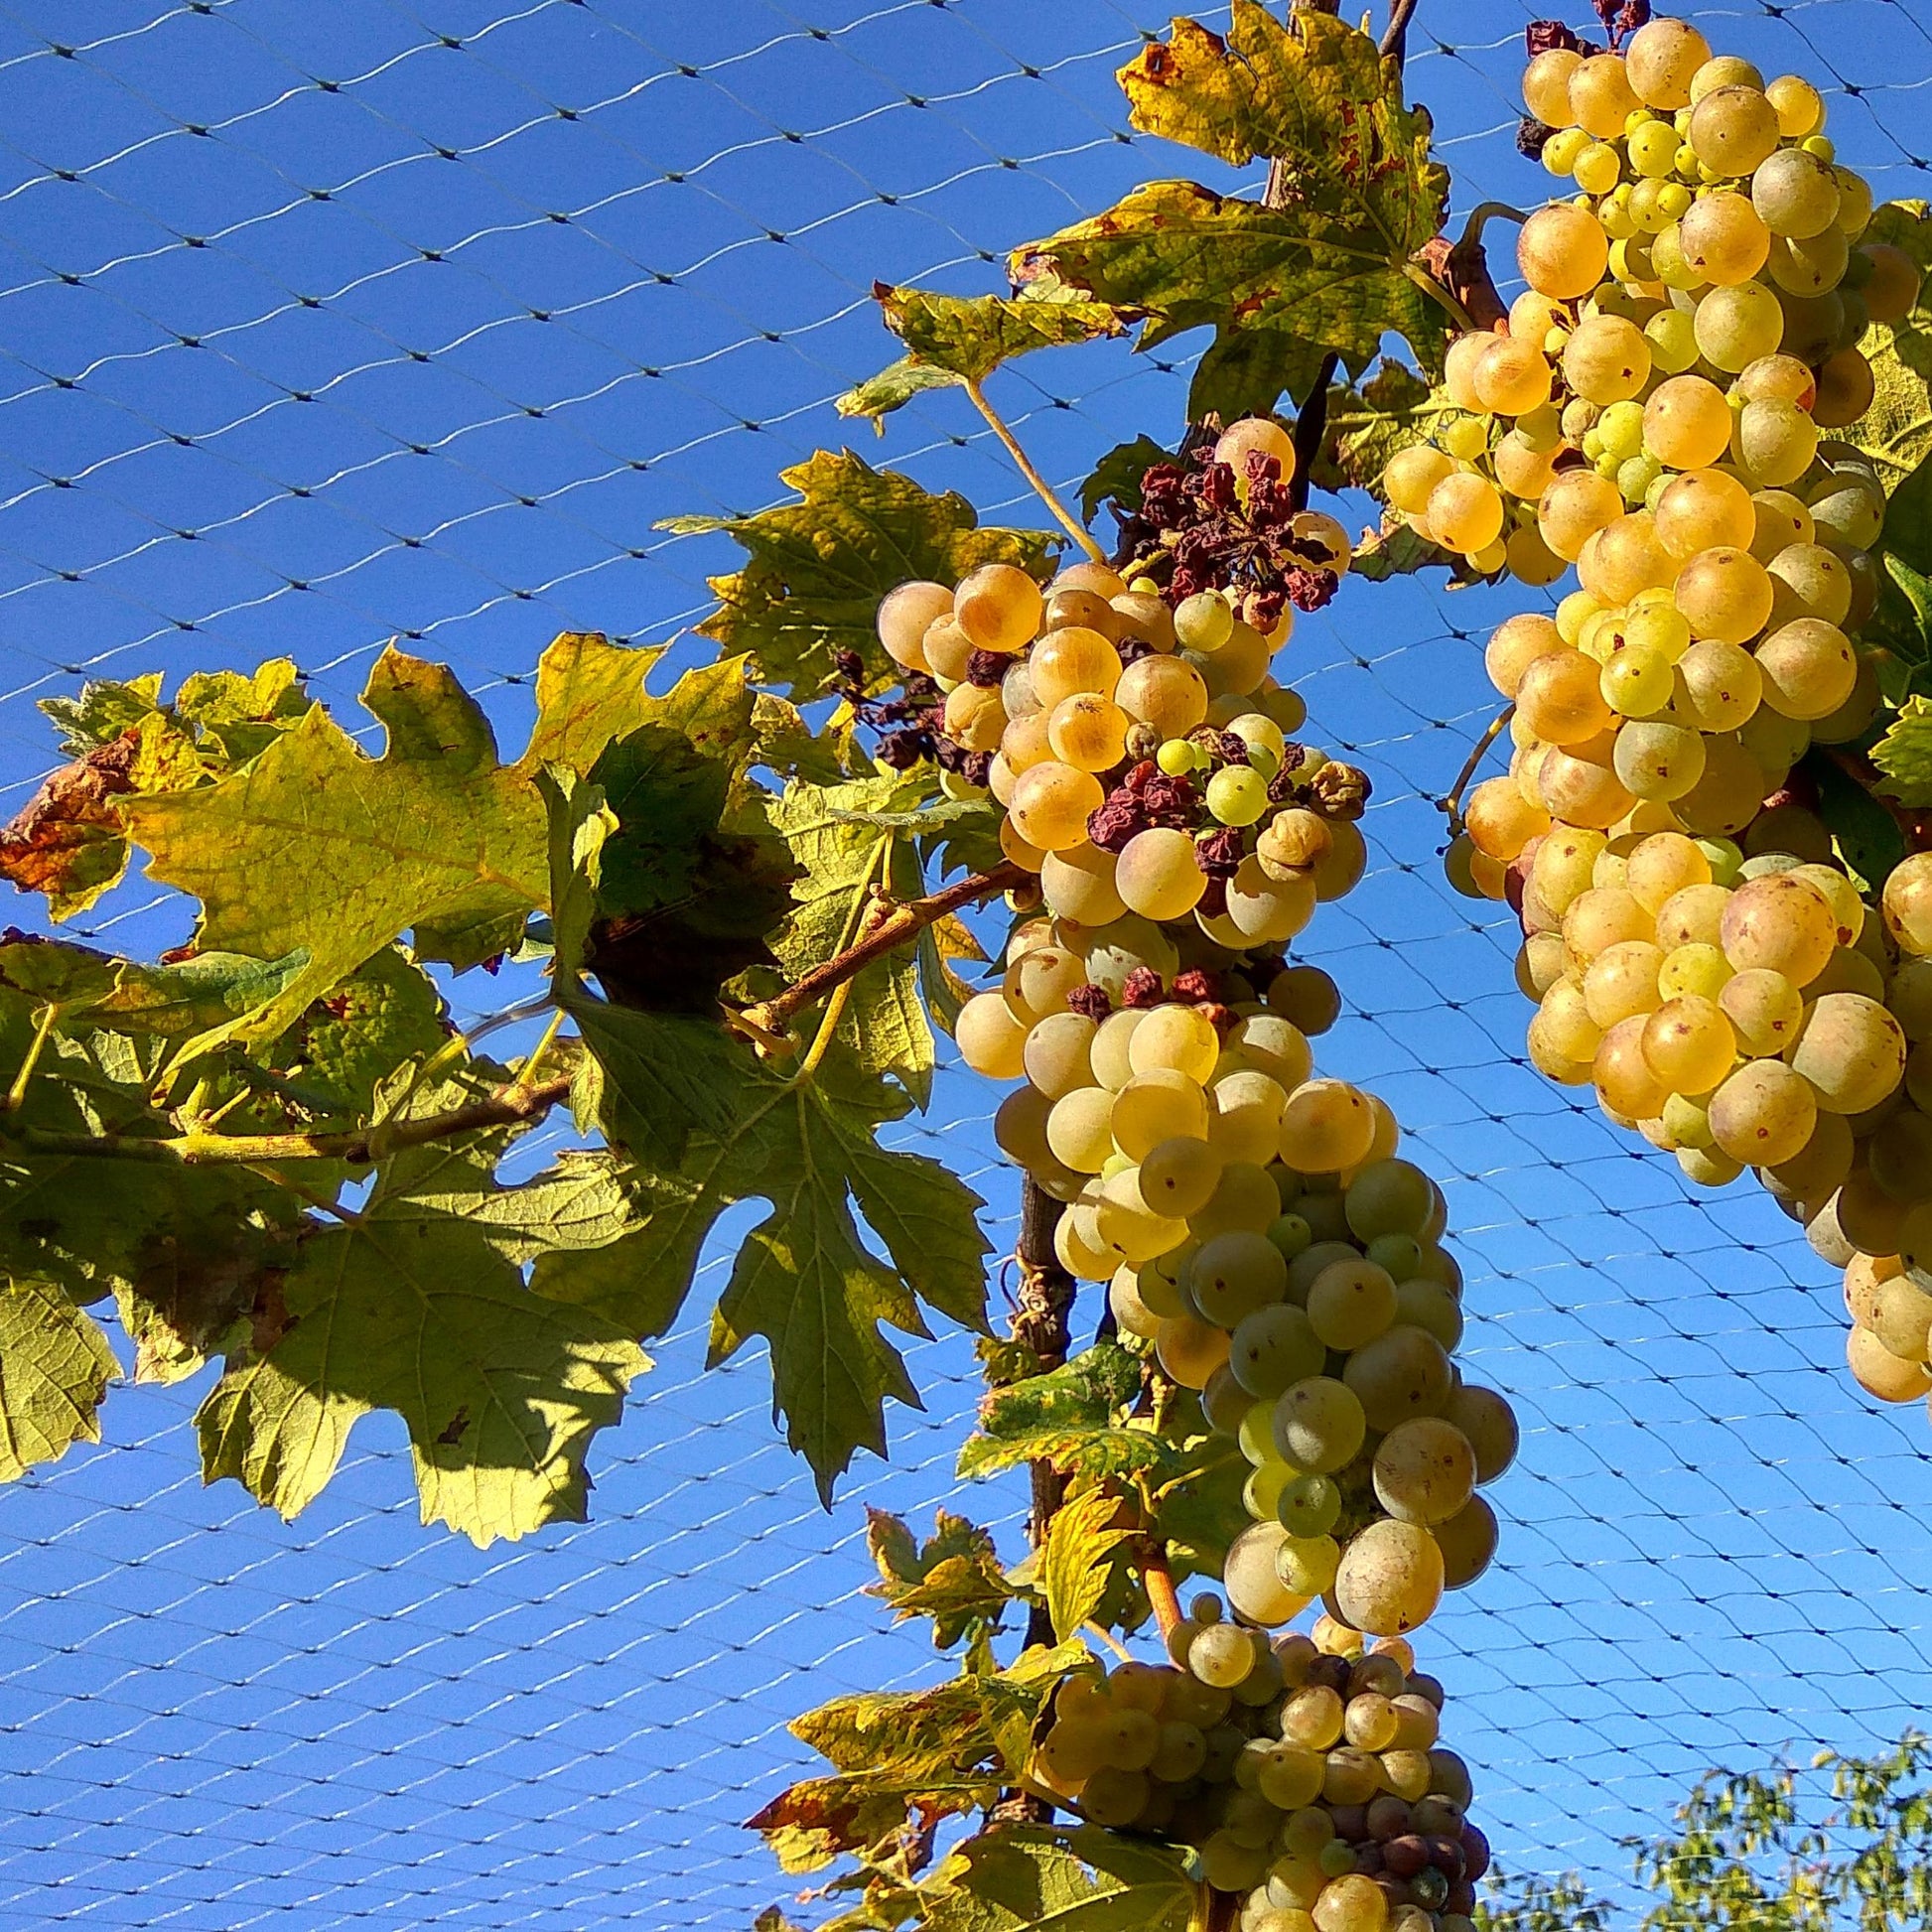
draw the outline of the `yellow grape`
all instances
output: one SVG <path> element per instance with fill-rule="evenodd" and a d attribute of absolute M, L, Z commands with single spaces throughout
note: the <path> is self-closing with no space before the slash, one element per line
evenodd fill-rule
<path fill-rule="evenodd" d="M 1518 241 L 1518 266 L 1532 289 L 1560 300 L 1574 300 L 1588 294 L 1601 279 L 1608 260 L 1608 238 L 1593 214 L 1562 203 L 1538 210 L 1523 224 Z"/>
<path fill-rule="evenodd" d="M 1054 760 L 1034 764 L 1021 773 L 1015 785 L 1009 820 L 1026 841 L 1041 852 L 1059 851 L 1085 843 L 1087 819 L 1104 802 L 1104 791 L 1093 774 Z"/>
<path fill-rule="evenodd" d="M 1032 684 L 1041 706 L 1049 711 L 1063 699 L 1085 691 L 1112 698 L 1123 672 L 1120 657 L 1112 642 L 1098 630 L 1076 624 L 1048 632 L 1032 651 L 1029 661 Z"/>
<path fill-rule="evenodd" d="M 990 563 L 979 567 L 962 580 L 955 595 L 954 609 L 957 621 L 977 649 L 1004 653 L 1022 650 L 1037 635 L 1044 605 L 1039 588 L 1028 573 L 1010 564 Z"/>
<path fill-rule="evenodd" d="M 1638 98 L 1649 107 L 1673 112 L 1690 104 L 1692 78 L 1710 57 L 1710 47 L 1702 34 L 1691 24 L 1680 19 L 1660 18 L 1648 22 L 1630 38 L 1624 49 L 1627 78 Z"/>

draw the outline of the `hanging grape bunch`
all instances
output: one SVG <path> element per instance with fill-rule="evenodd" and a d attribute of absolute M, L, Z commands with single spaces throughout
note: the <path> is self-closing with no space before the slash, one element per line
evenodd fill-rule
<path fill-rule="evenodd" d="M 1488 642 L 1486 671 L 1512 707 L 1510 771 L 1473 789 L 1448 863 L 1461 889 L 1512 902 L 1526 929 L 1517 980 L 1539 1007 L 1527 1035 L 1532 1063 L 1564 1084 L 1591 1085 L 1609 1117 L 1674 1155 L 1694 1182 L 1724 1186 L 1748 1165 L 1847 1276 L 1852 1365 L 1864 1387 L 1892 1401 L 1931 1390 L 1932 1301 L 1911 1284 L 1914 1257 L 1932 1246 L 1932 1077 L 1906 1078 L 1909 1052 L 1931 1033 L 1927 857 L 1909 857 L 1883 886 L 1884 917 L 1849 875 L 1797 766 L 1809 750 L 1862 739 L 1881 705 L 1876 666 L 1857 638 L 1875 608 L 1884 489 L 1868 458 L 1823 433 L 1856 423 L 1874 396 L 1863 336 L 1912 311 L 1920 278 L 1901 249 L 1859 241 L 1873 211 L 1866 184 L 1836 162 L 1816 89 L 1712 51 L 1687 22 L 1653 19 L 1617 54 L 1551 46 L 1528 63 L 1524 100 L 1546 129 L 1542 163 L 1582 192 L 1528 216 L 1517 253 L 1528 286 L 1499 331 L 1466 333 L 1449 350 L 1446 387 L 1460 416 L 1391 460 L 1383 481 L 1391 505 L 1420 532 L 1484 569 L 1551 586 L 1574 564 L 1581 584 L 1554 611 L 1509 618 Z"/>
<path fill-rule="evenodd" d="M 1254 1624 L 1281 1625 L 1322 1596 L 1354 1627 L 1386 1635 L 1414 1628 L 1489 1562 L 1496 1522 L 1474 1485 L 1500 1472 L 1514 1450 L 1515 1426 L 1501 1397 L 1461 1386 L 1449 1359 L 1461 1332 L 1459 1270 L 1440 1244 L 1447 1208 L 1429 1176 L 1395 1155 L 1400 1130 L 1387 1106 L 1346 1082 L 1315 1077 L 1310 1041 L 1339 1011 L 1334 985 L 1317 968 L 1286 965 L 1279 948 L 1362 875 L 1364 776 L 1285 738 L 1306 716 L 1300 700 L 1267 677 L 1271 653 L 1288 639 L 1293 602 L 1324 603 L 1348 554 L 1333 520 L 1283 509 L 1284 546 L 1254 534 L 1295 460 L 1290 438 L 1271 421 L 1237 422 L 1190 467 L 1153 477 L 1129 583 L 1100 565 L 1078 564 L 1041 593 L 1024 573 L 995 565 L 957 587 L 905 585 L 881 608 L 880 634 L 897 660 L 945 688 L 943 734 L 987 763 L 975 768 L 1004 807 L 1003 849 L 1038 879 L 1041 916 L 1022 921 L 1009 942 L 1001 987 L 969 1000 L 955 1029 L 963 1058 L 979 1073 L 1025 1082 L 1002 1102 L 994 1126 L 1000 1147 L 1066 1209 L 1054 1230 L 1058 1259 L 1076 1279 L 1105 1284 L 1120 1333 L 1140 1340 L 1170 1380 L 1201 1393 L 1209 1420 L 1250 1457 L 1249 1528 L 1229 1552 L 1225 1581 L 1234 1611 Z"/>
<path fill-rule="evenodd" d="M 1468 1769 L 1459 1755 L 1439 1745 L 1444 1687 L 1416 1669 L 1412 1647 L 1402 1639 L 1381 1639 L 1365 1649 L 1360 1634 L 1325 1617 L 1312 1634 L 1266 1639 L 1224 1616 L 1218 1599 L 1203 1594 L 1169 1636 L 1170 1667 L 1125 1662 L 1105 1675 L 1065 1679 L 1031 1768 L 1035 1785 L 1095 1823 L 1164 1836 L 1197 1851 L 1203 1877 L 1216 1889 L 1241 1896 L 1240 1924 L 1264 1932 L 1469 1932 L 1475 1884 L 1489 1866 L 1488 1842 L 1464 1817 L 1472 1795 Z"/>

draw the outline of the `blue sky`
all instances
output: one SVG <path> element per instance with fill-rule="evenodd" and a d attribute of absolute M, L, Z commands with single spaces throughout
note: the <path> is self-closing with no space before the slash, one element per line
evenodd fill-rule
<path fill-rule="evenodd" d="M 658 517 L 770 502 L 778 467 L 846 439 L 1002 518 L 1035 520 L 997 449 L 950 397 L 922 401 L 879 444 L 835 419 L 828 399 L 890 355 L 867 295 L 874 277 L 991 290 L 1006 246 L 1093 210 L 1139 178 L 1225 171 L 1124 132 L 1112 71 L 1162 16 L 1125 0 L 443 3 L 94 0 L 71 58 L 72 7 L 17 0 L 0 21 L 0 777 L 12 810 L 48 763 L 51 740 L 31 702 L 81 674 L 242 665 L 287 652 L 345 709 L 388 636 L 457 664 L 515 743 L 537 650 L 566 626 L 668 640 L 699 614 L 729 547 L 654 533 Z M 0 1495 L 0 1905 L 8 1924 L 195 1929 L 739 1927 L 788 1889 L 739 1823 L 803 1763 L 784 1721 L 837 1691 L 920 1681 L 942 1666 L 864 1597 L 863 1506 L 963 1506 L 1017 1535 L 1013 1490 L 957 1494 L 949 1472 L 978 1385 L 957 1334 L 909 1350 L 927 1409 L 893 1414 L 893 1463 L 861 1465 L 827 1515 L 771 1431 L 762 1359 L 702 1375 L 702 1295 L 720 1280 L 714 1255 L 686 1321 L 594 1452 L 593 1522 L 483 1553 L 418 1527 L 399 1429 L 363 1424 L 341 1481 L 291 1527 L 199 1480 L 187 1422 L 202 1388 L 116 1391 L 104 1443 Z M 1524 1066 L 1507 933 L 1440 882 L 1438 793 L 1489 713 L 1478 642 L 1512 599 L 1356 584 L 1299 631 L 1286 663 L 1325 741 L 1374 774 L 1369 881 L 1307 935 L 1349 1001 L 1321 1059 L 1388 1096 L 1448 1193 L 1468 1283 L 1470 1371 L 1510 1391 L 1527 1427 L 1495 1570 L 1432 1625 L 1425 1643 L 1505 1863 L 1621 1881 L 1617 1846 L 1704 1764 L 1889 1737 L 1926 1705 L 1932 1490 L 1923 1414 L 1877 1415 L 1844 1376 L 1838 1288 L 1784 1219 L 1745 1186 L 1706 1199 Z M 1885 197 L 1920 193 L 1932 135 L 1932 36 L 1896 0 L 1819 0 L 1778 10 L 1700 10 L 1713 42 L 1829 83 L 1834 137 Z M 1510 144 L 1521 5 L 1423 1 L 1411 70 L 1466 206 L 1542 192 Z M 1177 430 L 1185 374 L 1101 345 L 1000 376 L 997 393 L 1048 474 L 1074 481 L 1117 439 Z M 995 1240 L 1010 1242 L 1014 1186 L 990 1154 L 991 1091 L 955 1069 L 906 1139 L 954 1163 L 988 1197 Z M 121 945 L 174 943 L 186 917 L 137 879 L 83 922 Z M 487 1011 L 507 989 L 461 982 L 458 1003 Z"/>

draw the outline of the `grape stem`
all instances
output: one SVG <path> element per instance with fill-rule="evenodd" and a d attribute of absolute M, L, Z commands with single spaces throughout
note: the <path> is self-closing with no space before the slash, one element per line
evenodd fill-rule
<path fill-rule="evenodd" d="M 1399 70 L 1406 57 L 1407 30 L 1420 0 L 1395 0 L 1387 27 L 1380 42 L 1378 51 L 1383 58 L 1395 60 Z"/>
<path fill-rule="evenodd" d="M 1459 836 L 1463 829 L 1461 810 L 1463 792 L 1489 750 L 1514 716 L 1515 706 L 1513 702 L 1504 707 L 1491 722 L 1466 759 L 1449 791 L 1440 802 L 1440 807 L 1449 819 L 1451 832 Z"/>
<path fill-rule="evenodd" d="M 1506 219 L 1521 225 L 1529 219 L 1527 211 L 1497 201 L 1484 201 L 1470 210 L 1455 246 L 1457 253 L 1479 253 L 1483 250 L 1482 233 L 1490 219 Z"/>
<path fill-rule="evenodd" d="M 1165 1543 L 1151 1536 L 1141 1555 L 1140 1564 L 1143 1585 L 1163 1639 L 1167 1639 L 1184 1621 Z"/>
<path fill-rule="evenodd" d="M 806 974 L 772 999 L 728 1015 L 728 1024 L 760 1040 L 782 1039 L 788 1019 L 851 979 L 868 966 L 950 913 L 1019 885 L 1029 876 L 1020 867 L 1007 863 L 987 873 L 972 875 L 921 898 L 894 905 L 868 927 L 854 943 Z"/>
<path fill-rule="evenodd" d="M 1108 558 L 1099 544 L 1071 513 L 1035 466 L 1014 434 L 990 403 L 979 381 L 968 378 L 963 384 L 967 394 L 1003 445 L 1022 474 L 1068 535 L 1093 563 L 1105 566 Z"/>

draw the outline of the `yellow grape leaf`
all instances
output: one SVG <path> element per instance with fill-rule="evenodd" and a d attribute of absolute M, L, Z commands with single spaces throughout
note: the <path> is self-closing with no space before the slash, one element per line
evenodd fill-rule
<path fill-rule="evenodd" d="M 0 1283 L 0 1481 L 15 1481 L 31 1466 L 59 1458 L 75 1441 L 99 1441 L 98 1407 L 108 1383 L 119 1375 L 118 1364 L 101 1328 L 55 1285 L 29 1277 L 9 1277 Z"/>
<path fill-rule="evenodd" d="M 131 838 L 151 853 L 150 874 L 202 901 L 197 943 L 207 950 L 248 953 L 263 960 L 304 949 L 309 962 L 292 983 L 230 1031 L 249 1041 L 276 1037 L 315 999 L 367 958 L 413 928 L 422 951 L 472 965 L 493 949 L 485 935 L 548 903 L 546 815 L 533 783 L 496 759 L 493 735 L 478 706 L 446 668 L 387 649 L 373 667 L 362 702 L 388 729 L 382 758 L 371 759 L 318 706 L 245 768 L 212 785 L 174 795 L 134 799 L 126 812 Z M 424 949 L 427 926 L 439 942 Z"/>

